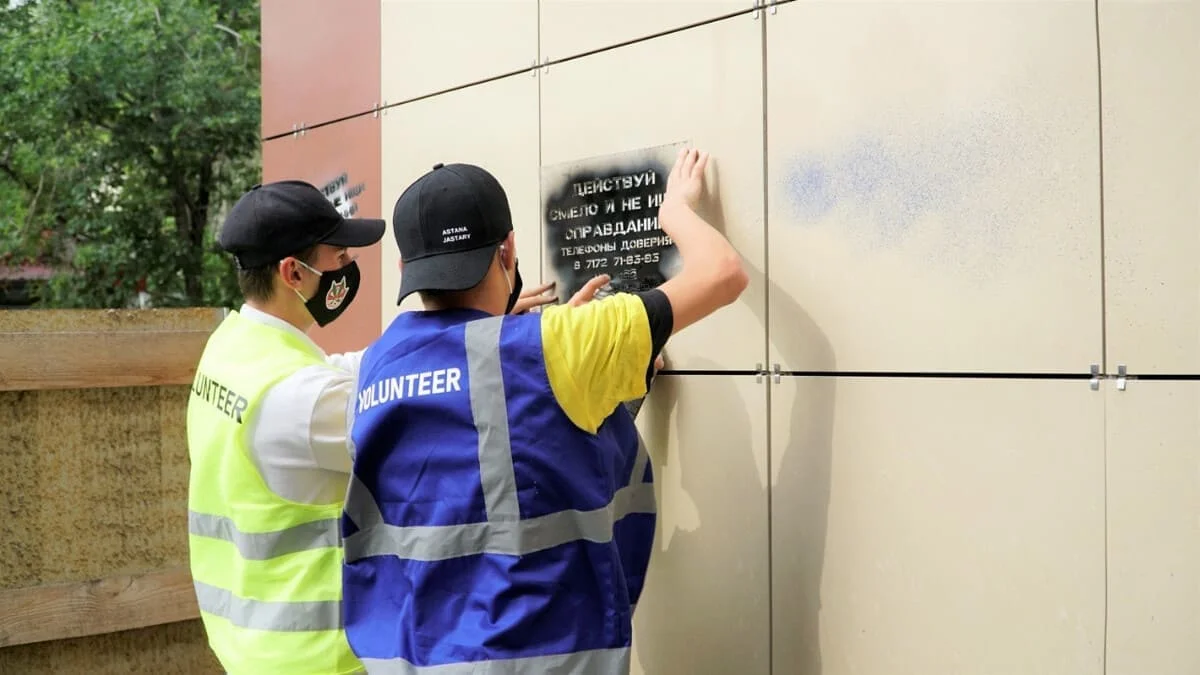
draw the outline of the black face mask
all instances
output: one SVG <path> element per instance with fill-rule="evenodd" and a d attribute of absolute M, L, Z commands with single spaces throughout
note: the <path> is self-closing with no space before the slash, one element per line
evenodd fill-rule
<path fill-rule="evenodd" d="M 520 296 L 522 288 L 522 281 L 519 269 L 519 261 L 514 261 L 514 278 L 506 309 L 504 314 L 511 314 Z"/>
<path fill-rule="evenodd" d="M 323 272 L 314 269 L 298 260 L 302 266 L 321 276 L 318 289 L 312 298 L 305 300 L 298 290 L 294 291 L 304 302 L 306 308 L 319 326 L 324 327 L 340 316 L 350 305 L 356 295 L 360 280 L 360 273 L 356 261 L 352 261 L 340 269 Z"/>

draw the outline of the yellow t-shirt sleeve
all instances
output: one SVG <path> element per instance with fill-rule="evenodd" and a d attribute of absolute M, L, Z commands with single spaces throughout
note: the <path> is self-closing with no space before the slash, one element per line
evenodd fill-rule
<path fill-rule="evenodd" d="M 594 433 L 619 404 L 645 395 L 647 371 L 650 365 L 652 346 L 649 320 L 642 299 L 632 294 L 617 294 L 576 308 L 560 305 L 545 308 L 541 313 L 542 340 L 546 371 L 555 397 L 569 418 L 584 431 Z"/>

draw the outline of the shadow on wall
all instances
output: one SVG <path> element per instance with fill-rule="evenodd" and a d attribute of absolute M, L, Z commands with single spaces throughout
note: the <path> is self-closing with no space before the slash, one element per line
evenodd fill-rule
<path fill-rule="evenodd" d="M 647 404 L 653 419 L 644 437 L 655 464 L 661 514 L 644 598 L 637 609 L 637 651 L 642 671 L 648 675 L 686 673 L 694 675 L 767 674 L 768 656 L 762 648 L 767 610 L 762 593 L 766 585 L 765 538 L 752 550 L 745 550 L 746 533 L 763 530 L 762 522 L 746 522 L 748 515 L 762 511 L 729 502 L 750 495 L 765 495 L 753 456 L 751 414 L 734 376 L 663 376 Z M 673 454 L 668 456 L 668 435 L 677 435 Z M 696 368 L 716 368 L 716 363 L 698 359 Z"/>
<path fill-rule="evenodd" d="M 773 384 L 771 493 L 772 507 L 772 622 L 774 671 L 791 675 L 822 675 L 823 667 L 820 638 L 821 591 L 828 524 L 837 378 L 828 376 L 808 377 L 784 377 L 779 385 Z M 786 290 L 768 281 L 771 304 L 770 340 L 787 363 L 812 363 L 825 372 L 836 372 L 836 359 L 829 339 L 807 312 L 792 300 Z M 790 401 L 783 394 L 790 385 L 795 389 Z M 763 282 L 760 276 L 751 276 L 755 283 Z"/>
<path fill-rule="evenodd" d="M 638 664 L 646 675 L 694 675 L 768 675 L 770 660 L 763 647 L 767 608 L 760 601 L 766 573 L 767 541 L 749 551 L 723 538 L 762 529 L 762 522 L 744 522 L 745 514 L 755 512 L 729 502 L 743 495 L 765 495 L 765 489 L 754 456 L 753 435 L 767 432 L 753 427 L 756 416 L 739 390 L 735 375 L 660 377 L 642 415 L 652 415 L 644 437 L 654 464 L 661 513 L 644 597 L 636 614 Z M 773 443 L 784 445 L 772 454 L 779 458 L 767 476 L 772 486 L 772 625 L 775 672 L 793 675 L 821 675 L 820 604 L 830 492 L 836 377 L 786 378 L 782 386 L 795 386 L 795 397 L 778 401 L 772 408 Z M 824 371 L 836 372 L 836 358 L 827 336 L 785 290 L 766 280 L 762 272 L 747 264 L 752 283 L 744 299 L 751 307 L 766 308 L 766 300 L 758 295 L 769 289 L 772 302 L 771 339 L 788 362 L 816 363 Z M 713 194 L 705 212 L 721 214 L 720 195 Z M 677 456 L 668 456 L 669 434 L 677 434 Z M 695 369 L 718 369 L 717 363 L 698 358 Z M 767 316 L 760 308 L 759 323 L 766 326 Z M 710 221 L 724 232 L 720 218 Z"/>

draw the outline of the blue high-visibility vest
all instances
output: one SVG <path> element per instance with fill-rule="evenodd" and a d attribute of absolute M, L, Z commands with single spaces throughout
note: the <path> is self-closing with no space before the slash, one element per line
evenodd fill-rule
<path fill-rule="evenodd" d="M 351 647 L 371 673 L 501 673 L 628 673 L 634 612 L 652 551 L 656 514 L 651 465 L 629 412 L 619 405 L 594 435 L 575 427 L 555 399 L 546 373 L 538 314 L 496 317 L 472 310 L 402 313 L 365 353 L 360 370 L 353 438 L 356 453 L 343 521 L 345 631 Z"/>

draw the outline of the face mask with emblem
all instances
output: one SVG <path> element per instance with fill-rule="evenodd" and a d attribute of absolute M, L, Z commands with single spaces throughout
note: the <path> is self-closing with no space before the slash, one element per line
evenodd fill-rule
<path fill-rule="evenodd" d="M 300 298 L 318 326 L 324 327 L 340 316 L 349 306 L 356 295 L 360 280 L 360 273 L 355 259 L 339 269 L 323 272 L 317 270 L 297 259 L 299 264 L 320 277 L 320 281 L 316 293 L 310 298 L 306 300 L 298 289 L 293 289 L 296 294 Z"/>

